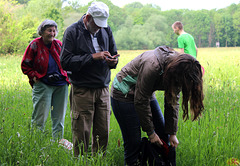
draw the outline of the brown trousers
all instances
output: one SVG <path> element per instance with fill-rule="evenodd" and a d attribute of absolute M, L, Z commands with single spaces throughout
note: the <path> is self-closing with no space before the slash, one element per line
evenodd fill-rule
<path fill-rule="evenodd" d="M 83 152 L 87 152 L 90 138 L 91 129 L 92 127 L 92 152 L 96 152 L 101 149 L 101 150 L 105 151 L 107 147 L 108 141 L 109 132 L 110 118 L 110 105 L 109 88 L 102 88 L 96 89 L 82 88 L 72 85 L 71 84 L 70 101 L 71 112 L 72 126 L 73 141 L 74 151 L 74 157 L 78 157 L 80 153 L 83 155 Z M 81 151 L 78 150 L 81 149 Z"/>

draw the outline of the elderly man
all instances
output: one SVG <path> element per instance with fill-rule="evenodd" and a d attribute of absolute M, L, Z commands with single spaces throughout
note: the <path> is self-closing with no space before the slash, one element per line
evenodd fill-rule
<path fill-rule="evenodd" d="M 82 152 L 87 152 L 88 148 L 91 130 L 92 127 L 92 152 L 96 152 L 100 149 L 105 152 L 108 142 L 110 115 L 110 108 L 109 85 L 111 72 L 110 69 L 115 69 L 118 62 L 118 55 L 116 46 L 111 29 L 107 24 L 107 20 L 109 16 L 109 9 L 107 5 L 101 2 L 93 2 L 89 7 L 87 13 L 83 15 L 81 19 L 67 28 L 64 34 L 62 52 L 61 50 L 60 58 L 62 66 L 68 73 L 71 84 L 70 101 L 72 124 L 72 129 L 74 149 L 74 154 L 76 158 Z M 81 152 L 79 150 L 80 147 Z"/>

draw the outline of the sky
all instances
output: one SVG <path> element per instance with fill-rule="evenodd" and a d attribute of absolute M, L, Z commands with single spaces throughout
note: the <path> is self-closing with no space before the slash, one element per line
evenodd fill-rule
<path fill-rule="evenodd" d="M 232 3 L 239 4 L 240 2 L 240 0 L 111 0 L 112 3 L 117 6 L 122 7 L 127 4 L 134 2 L 140 2 L 145 5 L 146 4 L 155 4 L 161 7 L 161 10 L 164 11 L 174 9 L 181 9 L 198 10 L 205 9 L 209 10 L 214 9 L 219 9 L 224 8 L 231 5 Z M 79 0 L 81 5 L 85 5 L 91 0 Z M 102 0 L 98 0 L 96 1 L 100 1 Z"/>

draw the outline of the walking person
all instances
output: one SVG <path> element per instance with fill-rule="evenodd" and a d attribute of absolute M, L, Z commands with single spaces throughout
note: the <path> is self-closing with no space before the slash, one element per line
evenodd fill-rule
<path fill-rule="evenodd" d="M 177 22 L 173 23 L 172 28 L 174 32 L 174 33 L 178 35 L 178 48 L 180 48 L 180 53 L 190 54 L 191 55 L 196 58 L 197 58 L 197 54 L 198 50 L 193 37 L 191 34 L 185 32 L 183 26 L 183 24 L 179 21 L 175 21 Z"/>
<path fill-rule="evenodd" d="M 88 8 L 87 13 L 83 15 L 81 19 L 67 28 L 64 34 L 63 41 L 63 45 L 60 57 L 63 68 L 68 71 L 68 75 L 71 83 L 70 101 L 72 124 L 72 128 L 74 151 L 74 156 L 77 157 L 88 151 L 89 142 L 92 128 L 92 153 L 96 152 L 100 149 L 104 151 L 107 149 L 110 120 L 110 103 L 109 88 L 111 69 L 115 69 L 118 62 L 118 56 L 116 44 L 110 27 L 108 26 L 107 22 L 109 15 L 109 9 L 107 5 L 101 2 L 93 2 Z"/>
<path fill-rule="evenodd" d="M 26 49 L 21 64 L 21 68 L 24 74 L 28 76 L 30 85 L 32 86 L 32 92 L 33 110 L 31 124 L 36 127 L 43 131 L 50 110 L 51 110 L 52 130 L 52 135 L 55 140 L 63 138 L 64 132 L 64 123 L 67 105 L 68 97 L 68 83 L 69 85 L 67 74 L 62 68 L 60 64 L 60 60 L 59 56 L 61 50 L 62 42 L 54 38 L 57 36 L 58 31 L 56 22 L 52 20 L 45 20 L 38 26 L 38 35 L 41 36 L 31 41 L 31 42 Z"/>

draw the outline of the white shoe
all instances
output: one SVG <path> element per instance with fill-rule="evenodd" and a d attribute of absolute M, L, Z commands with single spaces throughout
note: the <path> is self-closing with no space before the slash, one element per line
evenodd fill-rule
<path fill-rule="evenodd" d="M 73 144 L 67 140 L 65 139 L 60 139 L 59 141 L 59 145 L 60 145 L 69 150 L 72 150 L 73 146 Z"/>

